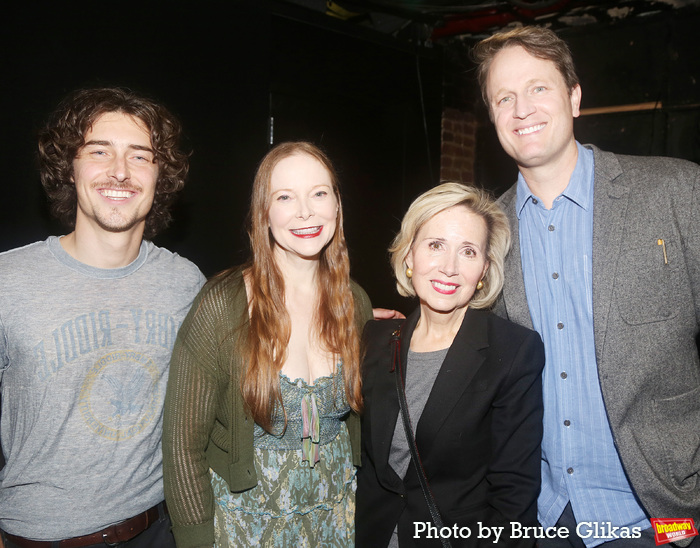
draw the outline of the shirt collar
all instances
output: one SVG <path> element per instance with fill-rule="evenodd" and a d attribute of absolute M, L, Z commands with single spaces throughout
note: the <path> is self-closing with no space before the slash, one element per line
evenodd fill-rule
<path fill-rule="evenodd" d="M 576 165 L 566 189 L 559 195 L 567 198 L 580 207 L 587 211 L 592 207 L 593 199 L 594 161 L 593 151 L 583 146 L 577 141 L 578 156 Z M 521 173 L 518 173 L 516 205 L 516 212 L 519 219 L 525 204 L 534 199 L 539 200 L 530 190 Z"/>

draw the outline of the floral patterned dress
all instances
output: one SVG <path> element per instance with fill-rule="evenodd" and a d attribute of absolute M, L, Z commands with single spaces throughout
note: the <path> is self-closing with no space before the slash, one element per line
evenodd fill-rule
<path fill-rule="evenodd" d="M 255 461 L 258 483 L 253 489 L 240 493 L 231 493 L 225 481 L 211 470 L 215 501 L 215 547 L 237 547 L 246 546 L 276 547 L 285 546 L 314 547 L 354 547 L 354 525 L 356 481 L 349 436 L 345 422 L 341 421 L 350 410 L 345 398 L 342 368 L 339 364 L 334 375 L 317 379 L 313 386 L 300 379 L 292 381 L 280 372 L 280 383 L 282 399 L 287 416 L 287 428 L 282 435 L 272 435 L 255 426 Z M 273 432 L 282 432 L 284 425 L 283 413 L 278 412 L 273 425 Z"/>

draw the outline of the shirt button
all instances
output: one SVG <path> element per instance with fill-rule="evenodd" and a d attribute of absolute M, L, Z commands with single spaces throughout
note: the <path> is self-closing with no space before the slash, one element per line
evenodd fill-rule
<path fill-rule="evenodd" d="M 571 475 L 572 474 L 574 473 L 574 469 L 572 467 L 568 467 L 570 468 L 567 468 L 567 473 Z"/>
<path fill-rule="evenodd" d="M 559 278 L 559 274 L 556 272 L 555 271 L 552 275 L 552 278 L 556 280 L 557 279 Z"/>
<path fill-rule="evenodd" d="M 533 198 L 532 201 L 532 203 L 536 205 L 538 204 L 538 200 L 535 198 Z"/>
<path fill-rule="evenodd" d="M 568 376 L 566 372 L 562 372 L 561 371 L 560 376 L 562 379 L 566 379 Z"/>
<path fill-rule="evenodd" d="M 557 325 L 557 329 L 562 330 L 564 328 L 564 324 L 561 322 L 560 321 Z"/>
<path fill-rule="evenodd" d="M 569 427 L 571 423 L 570 422 L 568 419 L 566 420 L 564 420 L 564 425 L 568 427 Z"/>
<path fill-rule="evenodd" d="M 554 225 L 549 225 L 548 228 L 549 231 L 551 232 L 555 230 L 555 229 Z"/>

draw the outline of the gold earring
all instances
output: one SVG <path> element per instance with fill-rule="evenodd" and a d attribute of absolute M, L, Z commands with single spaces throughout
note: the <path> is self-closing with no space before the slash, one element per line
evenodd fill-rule
<path fill-rule="evenodd" d="M 406 271 L 406 275 L 408 278 L 412 278 L 413 272 L 411 268 L 407 268 Z"/>
<path fill-rule="evenodd" d="M 476 288 L 477 290 L 481 290 L 484 286 L 483 281 L 481 280 L 477 283 Z"/>

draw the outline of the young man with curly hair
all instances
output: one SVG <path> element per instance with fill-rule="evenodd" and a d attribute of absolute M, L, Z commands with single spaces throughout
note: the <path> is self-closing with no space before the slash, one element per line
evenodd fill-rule
<path fill-rule="evenodd" d="M 0 526 L 6 547 L 98 546 L 175 547 L 163 499 L 161 441 L 163 399 L 171 351 L 178 328 L 205 278 L 194 264 L 144 239 L 152 237 L 169 222 L 171 201 L 183 186 L 189 159 L 179 148 L 180 124 L 163 106 L 122 88 L 78 90 L 63 101 L 39 136 L 39 157 L 42 183 L 51 203 L 52 212 L 73 231 L 0 254 L 0 368 L 2 396 L 1 439 L 7 465 L 0 472 Z"/>

